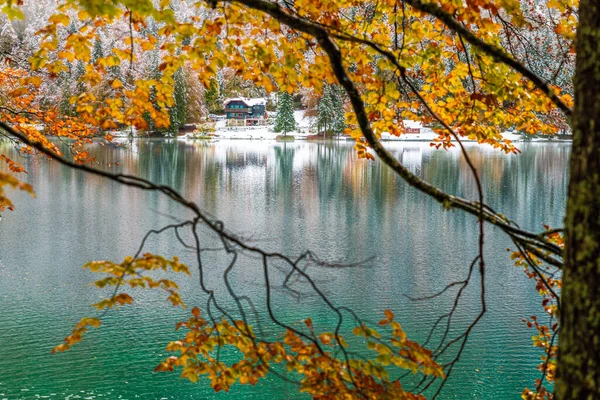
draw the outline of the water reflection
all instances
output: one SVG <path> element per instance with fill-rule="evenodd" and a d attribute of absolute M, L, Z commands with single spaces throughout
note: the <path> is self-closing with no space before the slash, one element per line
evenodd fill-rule
<path fill-rule="evenodd" d="M 376 320 L 383 309 L 392 308 L 412 337 L 424 337 L 432 321 L 450 307 L 450 296 L 426 303 L 410 303 L 401 294 L 426 295 L 463 276 L 476 250 L 476 220 L 459 212 L 445 212 L 433 201 L 403 184 L 385 165 L 357 160 L 350 144 L 279 143 L 246 141 L 212 143 L 169 140 L 139 140 L 128 149 L 112 146 L 93 148 L 99 159 L 120 165 L 109 170 L 135 174 L 175 188 L 223 221 L 229 229 L 268 249 L 298 256 L 306 248 L 333 262 L 350 262 L 376 257 L 364 268 L 341 270 L 308 268 L 328 295 L 339 305 L 349 305 L 364 317 Z M 138 304 L 108 315 L 105 325 L 71 352 L 52 357 L 47 353 L 82 315 L 91 313 L 89 307 L 101 294 L 87 286 L 94 277 L 79 267 L 89 259 L 118 258 L 133 253 L 145 231 L 171 222 L 167 216 L 182 217 L 185 211 L 158 195 L 107 183 L 99 178 L 75 172 L 44 159 L 32 158 L 21 161 L 29 173 L 25 178 L 36 188 L 36 200 L 21 193 L 11 193 L 17 208 L 0 222 L 0 371 L 0 397 L 25 398 L 51 394 L 135 398 L 178 398 L 219 397 L 204 385 L 192 385 L 172 375 L 152 374 L 152 368 L 164 355 L 164 345 L 173 336 L 171 326 L 186 313 L 166 305 L 161 297 L 136 292 Z M 534 368 L 540 357 L 530 343 L 531 333 L 522 326 L 519 319 L 539 312 L 537 293 L 520 271 L 512 267 L 505 249 L 511 245 L 496 229 L 488 228 L 487 242 L 489 312 L 475 331 L 465 355 L 444 393 L 444 398 L 514 398 L 539 375 Z M 564 213 L 569 145 L 536 143 L 522 145 L 523 154 L 507 156 L 486 148 L 468 146 L 469 155 L 484 177 L 486 201 L 527 229 L 540 230 L 543 223 L 559 227 Z M 449 192 L 471 198 L 477 196 L 471 175 L 458 151 L 435 151 L 426 144 L 392 143 L 389 149 L 416 174 Z M 286 321 L 297 321 L 310 315 L 321 328 L 333 322 L 333 316 L 314 295 L 299 300 L 280 290 L 274 293 L 278 315 Z M 232 277 L 233 285 L 264 309 L 264 286 L 258 279 L 260 265 L 248 257 Z M 293 398 L 297 390 L 276 379 L 253 388 L 235 387 L 234 398 Z M 149 250 L 167 255 L 180 254 L 190 264 L 194 262 L 171 236 L 151 239 Z M 212 255 L 206 282 L 226 299 L 220 275 L 227 261 L 223 255 Z M 456 322 L 464 325 L 479 309 L 475 287 L 466 296 Z M 203 304 L 194 279 L 181 281 L 188 302 Z M 8 142 L 0 142 L 0 153 L 18 158 Z M 307 291 L 300 283 L 296 289 Z"/>

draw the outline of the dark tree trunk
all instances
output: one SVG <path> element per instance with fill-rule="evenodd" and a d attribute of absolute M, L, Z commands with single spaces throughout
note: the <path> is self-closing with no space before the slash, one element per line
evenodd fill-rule
<path fill-rule="evenodd" d="M 555 389 L 556 399 L 600 399 L 600 2 L 596 0 L 582 0 L 580 4 L 576 70 L 574 81 L 576 103 L 572 122 L 574 135 L 570 167 L 570 178 L 567 207 L 565 265 L 563 278 L 561 323 L 557 379 Z"/>

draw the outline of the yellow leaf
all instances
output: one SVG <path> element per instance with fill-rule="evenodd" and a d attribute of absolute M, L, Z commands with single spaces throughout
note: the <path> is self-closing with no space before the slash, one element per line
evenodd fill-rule
<path fill-rule="evenodd" d="M 61 24 L 66 26 L 70 23 L 70 19 L 67 15 L 63 14 L 54 14 L 52 15 L 51 15 L 49 19 L 48 19 L 50 23 L 52 23 L 56 25 Z"/>
<path fill-rule="evenodd" d="M 34 56 L 30 58 L 31 67 L 34 71 L 39 69 L 45 66 L 47 62 L 48 61 L 44 58 L 39 56 Z"/>
<path fill-rule="evenodd" d="M 59 51 L 57 54 L 58 57 L 61 58 L 67 59 L 69 62 L 73 62 L 75 58 L 75 56 L 72 52 L 64 51 Z"/>
<path fill-rule="evenodd" d="M 385 315 L 390 321 L 394 319 L 394 315 L 392 311 L 388 309 L 387 308 L 384 312 Z"/>
<path fill-rule="evenodd" d="M 32 77 L 28 77 L 21 79 L 21 84 L 24 85 L 28 85 L 30 84 L 36 87 L 37 89 L 41 84 L 42 82 L 40 77 L 34 76 L 30 76 Z"/>
<path fill-rule="evenodd" d="M 19 88 L 18 88 L 9 92 L 9 95 L 13 97 L 18 97 L 28 93 L 29 91 L 27 88 L 23 87 Z"/>

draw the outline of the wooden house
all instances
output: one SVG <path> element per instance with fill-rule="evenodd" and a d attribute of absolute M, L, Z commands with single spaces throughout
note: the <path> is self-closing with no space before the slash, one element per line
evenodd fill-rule
<path fill-rule="evenodd" d="M 250 99 L 246 98 L 232 98 L 224 101 L 224 106 L 228 126 L 254 126 L 265 125 L 266 121 L 266 99 L 262 98 L 254 98 Z"/>

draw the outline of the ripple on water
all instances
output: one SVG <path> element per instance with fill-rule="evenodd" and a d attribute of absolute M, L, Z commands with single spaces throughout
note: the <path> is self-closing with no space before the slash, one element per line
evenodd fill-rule
<path fill-rule="evenodd" d="M 476 252 L 476 220 L 457 212 L 442 212 L 436 203 L 406 187 L 381 164 L 357 161 L 351 145 L 250 143 L 245 142 L 208 144 L 177 141 L 139 141 L 136 154 L 111 146 L 94 149 L 102 159 L 121 160 L 121 172 L 131 172 L 174 187 L 224 221 L 228 229 L 255 239 L 257 245 L 294 255 L 311 248 L 323 259 L 336 262 L 354 262 L 375 257 L 360 268 L 338 269 L 309 268 L 321 288 L 337 303 L 351 307 L 364 318 L 377 322 L 383 310 L 390 307 L 412 338 L 423 339 L 434 320 L 449 309 L 452 292 L 433 301 L 413 303 L 402 295 L 422 296 L 433 293 L 450 282 L 463 279 Z M 27 161 L 28 179 L 35 187 L 37 199 L 15 192 L 16 211 L 4 214 L 0 227 L 0 398 L 149 399 L 219 398 L 206 383 L 194 385 L 173 374 L 152 373 L 154 366 L 167 355 L 165 345 L 182 334 L 174 332 L 175 321 L 185 318 L 187 312 L 165 305 L 164 296 L 142 292 L 133 293 L 138 303 L 107 315 L 101 328 L 88 333 L 84 341 L 65 354 L 50 355 L 50 349 L 64 338 L 81 317 L 95 314 L 89 304 L 97 302 L 102 294 L 88 286 L 94 276 L 80 267 L 91 259 L 119 259 L 134 252 L 146 230 L 171 222 L 164 214 L 179 216 L 182 211 L 158 195 L 126 188 L 76 173 L 44 160 Z M 539 312 L 539 296 L 520 270 L 511 266 L 506 249 L 511 244 L 495 229 L 486 229 L 487 291 L 488 312 L 473 332 L 462 359 L 444 391 L 443 398 L 514 399 L 539 376 L 535 368 L 540 354 L 531 346 L 531 333 L 519 320 Z M 543 222 L 558 227 L 564 214 L 568 145 L 524 145 L 520 156 L 508 156 L 476 147 L 468 148 L 480 163 L 488 202 L 528 229 L 538 230 Z M 410 144 L 410 166 L 422 176 L 451 193 L 473 195 L 473 182 L 456 152 L 435 151 L 425 145 Z M 311 316 L 315 325 L 330 330 L 336 318 L 316 296 L 305 296 L 299 301 L 281 291 L 273 291 L 278 316 L 293 322 Z M 232 274 L 233 286 L 253 298 L 264 311 L 264 285 L 259 281 L 261 264 L 246 258 Z M 271 377 L 254 388 L 234 386 L 230 397 L 238 399 L 283 399 L 300 398 L 295 388 Z M 469 324 L 480 308 L 478 286 L 474 283 L 464 295 L 452 332 Z M 207 254 L 207 281 L 221 299 L 227 294 L 219 280 L 227 258 Z M 185 262 L 195 262 L 172 236 L 149 241 L 149 250 L 169 256 L 179 253 Z M 197 276 L 180 281 L 185 300 L 191 305 L 206 303 L 197 291 Z M 0 141 L 0 151 L 11 156 L 11 147 Z M 404 144 L 391 144 L 393 151 L 402 156 Z M 296 283 L 296 289 L 308 293 L 308 286 Z M 267 335 L 276 336 L 277 330 L 267 326 Z M 273 279 L 283 279 L 274 269 Z"/>

